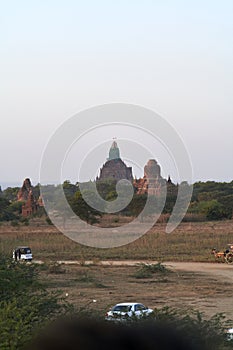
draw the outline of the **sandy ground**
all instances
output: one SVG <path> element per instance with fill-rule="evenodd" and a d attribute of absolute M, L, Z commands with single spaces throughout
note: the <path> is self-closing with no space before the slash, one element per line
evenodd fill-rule
<path fill-rule="evenodd" d="M 190 308 L 201 311 L 208 317 L 218 313 L 224 313 L 228 319 L 233 319 L 232 315 L 233 293 L 233 265 L 217 263 L 199 263 L 177 262 L 169 262 L 163 263 L 172 272 L 165 274 L 153 274 L 153 277 L 139 279 L 135 277 L 135 273 L 138 271 L 140 263 L 150 263 L 146 261 L 101 261 L 93 264 L 89 261 L 80 263 L 76 261 L 68 261 L 64 262 L 60 262 L 64 273 L 53 273 L 47 274 L 46 279 L 55 286 L 63 290 L 64 295 L 68 294 L 67 299 L 78 307 L 100 311 L 104 313 L 115 303 L 126 301 L 134 301 L 141 302 L 152 308 L 158 308 L 166 306 L 185 309 Z M 150 261 L 152 264 L 157 262 Z"/>

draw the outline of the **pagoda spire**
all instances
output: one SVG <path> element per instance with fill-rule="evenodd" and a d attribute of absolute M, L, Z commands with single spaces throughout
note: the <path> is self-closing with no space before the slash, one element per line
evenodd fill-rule
<path fill-rule="evenodd" d="M 120 151 L 118 147 L 116 140 L 115 142 L 116 138 L 114 136 L 113 140 L 114 140 L 109 151 L 109 156 L 108 160 L 119 159 L 120 159 Z"/>

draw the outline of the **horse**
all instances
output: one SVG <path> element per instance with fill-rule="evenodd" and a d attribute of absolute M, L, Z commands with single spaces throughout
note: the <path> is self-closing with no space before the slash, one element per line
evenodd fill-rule
<path fill-rule="evenodd" d="M 219 251 L 215 248 L 214 247 L 211 251 L 211 254 L 213 254 L 215 258 L 216 261 L 219 262 L 223 262 L 223 264 L 226 260 L 225 261 L 226 253 L 227 252 L 221 252 Z"/>

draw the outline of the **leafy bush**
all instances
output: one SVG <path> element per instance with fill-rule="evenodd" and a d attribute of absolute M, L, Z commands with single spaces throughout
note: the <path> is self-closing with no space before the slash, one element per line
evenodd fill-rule
<path fill-rule="evenodd" d="M 134 277 L 139 279 L 142 278 L 149 278 L 153 276 L 153 274 L 163 274 L 171 273 L 171 271 L 165 267 L 162 263 L 158 262 L 157 264 L 141 264 L 141 266 L 138 271 L 134 274 Z"/>
<path fill-rule="evenodd" d="M 12 220 L 11 222 L 11 226 L 14 227 L 19 227 L 19 222 L 16 220 Z"/>
<path fill-rule="evenodd" d="M 38 275 L 39 270 L 36 265 L 20 262 L 13 262 L 2 258 L 0 262 L 0 327 L 1 331 L 0 346 L 1 349 L 9 350 L 24 349 L 27 342 L 32 338 L 33 334 L 41 329 L 47 323 L 54 319 L 60 314 L 64 314 L 71 308 L 61 297 L 61 293 L 57 291 L 52 292 L 48 292 L 44 286 L 39 282 Z"/>
<path fill-rule="evenodd" d="M 30 225 L 29 224 L 29 219 L 26 217 L 21 217 L 19 221 L 20 221 L 20 223 L 24 224 L 26 226 Z"/>
<path fill-rule="evenodd" d="M 53 224 L 50 218 L 49 217 L 45 217 L 47 218 L 45 219 L 48 225 L 53 225 Z"/>
<path fill-rule="evenodd" d="M 222 314 L 216 314 L 208 319 L 204 318 L 204 314 L 196 310 L 189 310 L 185 312 L 174 308 L 164 307 L 164 308 L 155 310 L 155 314 L 156 322 L 160 322 L 170 327 L 180 333 L 184 335 L 189 339 L 191 339 L 194 345 L 201 349 L 217 350 L 224 349 L 232 348 L 232 342 L 227 342 L 226 337 L 227 321 L 225 321 L 225 316 Z"/>

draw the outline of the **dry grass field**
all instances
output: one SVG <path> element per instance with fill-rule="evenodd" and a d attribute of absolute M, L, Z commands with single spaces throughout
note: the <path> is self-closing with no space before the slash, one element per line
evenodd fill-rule
<path fill-rule="evenodd" d="M 53 226 L 47 225 L 41 220 L 32 220 L 29 226 L 20 225 L 19 227 L 13 227 L 3 223 L 0 227 L 0 252 L 5 255 L 10 255 L 14 247 L 18 245 L 29 245 L 33 251 L 34 258 L 38 260 L 48 261 L 65 260 L 83 260 L 130 259 L 168 261 L 180 261 L 213 262 L 213 256 L 210 255 L 211 248 L 224 249 L 228 243 L 233 243 L 233 220 L 214 222 L 207 222 L 181 223 L 176 230 L 169 234 L 165 234 L 165 224 L 161 223 L 156 224 L 150 231 L 139 239 L 127 245 L 121 247 L 109 249 L 101 249 L 83 246 L 69 239 L 61 233 Z"/>

